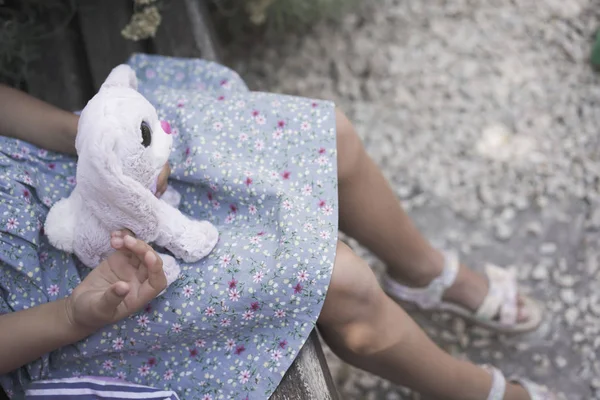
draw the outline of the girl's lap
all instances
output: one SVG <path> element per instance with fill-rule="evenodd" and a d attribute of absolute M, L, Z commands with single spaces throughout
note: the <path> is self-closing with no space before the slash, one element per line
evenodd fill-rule
<path fill-rule="evenodd" d="M 68 377 L 80 374 L 119 377 L 135 383 L 181 388 L 191 400 L 221 390 L 227 399 L 245 393 L 272 392 L 314 325 L 324 299 L 334 259 L 337 230 L 337 189 L 334 109 L 331 103 L 291 97 L 247 92 L 239 78 L 216 64 L 139 56 L 131 61 L 140 79 L 140 91 L 157 107 L 160 118 L 169 120 L 176 135 L 171 161 L 173 172 L 171 183 L 182 195 L 181 211 L 195 218 L 209 220 L 219 228 L 221 240 L 213 252 L 198 263 L 182 264 L 182 275 L 168 290 L 135 316 L 100 331 L 80 343 L 59 350 L 0 382 L 9 389 L 17 389 L 31 379 Z M 42 150 L 16 140 L 0 138 L 0 160 L 5 178 L 0 189 L 0 294 L 0 312 L 15 311 L 66 296 L 80 281 L 85 269 L 71 256 L 50 247 L 41 229 L 48 207 L 73 190 L 76 165 L 74 159 Z"/>

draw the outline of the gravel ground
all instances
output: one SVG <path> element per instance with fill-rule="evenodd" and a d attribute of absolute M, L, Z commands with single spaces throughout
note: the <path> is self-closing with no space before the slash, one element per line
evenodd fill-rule
<path fill-rule="evenodd" d="M 232 47 L 233 65 L 255 89 L 334 99 L 354 121 L 371 155 L 381 166 L 419 227 L 435 244 L 460 250 L 464 260 L 477 269 L 487 262 L 516 267 L 525 286 L 548 307 L 548 315 L 539 332 L 517 338 L 498 337 L 441 314 L 427 320 L 415 315 L 435 340 L 456 356 L 494 364 L 509 374 L 522 374 L 565 393 L 568 400 L 600 399 L 600 209 L 596 205 L 600 203 L 600 76 L 590 69 L 588 61 L 593 36 L 600 23 L 600 3 L 596 0 L 400 0 L 378 0 L 345 17 L 339 24 L 322 24 L 306 35 L 288 35 L 283 43 L 268 42 L 249 51 Z M 402 389 L 342 363 L 328 352 L 329 361 L 343 399 L 402 399 L 417 398 Z M 362 248 L 352 245 L 380 274 L 384 266 Z"/>

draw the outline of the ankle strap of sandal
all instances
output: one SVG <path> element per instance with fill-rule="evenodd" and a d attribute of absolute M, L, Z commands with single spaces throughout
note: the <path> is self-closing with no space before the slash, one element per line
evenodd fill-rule
<path fill-rule="evenodd" d="M 488 395 L 487 400 L 502 400 L 504 397 L 506 389 L 506 380 L 503 374 L 497 369 L 493 367 L 489 366 L 482 366 L 491 373 L 492 377 L 492 385 L 490 391 Z"/>

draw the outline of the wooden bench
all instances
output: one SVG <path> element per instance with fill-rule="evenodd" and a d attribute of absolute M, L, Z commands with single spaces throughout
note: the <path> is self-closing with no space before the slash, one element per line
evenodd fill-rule
<path fill-rule="evenodd" d="M 219 52 L 205 2 L 197 0 L 173 0 L 165 2 L 161 10 L 162 22 L 154 39 L 135 42 L 126 40 L 120 35 L 121 30 L 128 22 L 132 13 L 132 1 L 79 0 L 75 15 L 66 28 L 47 38 L 41 44 L 42 55 L 34 67 L 35 73 L 26 81 L 28 91 L 35 96 L 65 109 L 72 110 L 81 109 L 93 95 L 113 67 L 123 62 L 134 52 L 154 53 L 169 56 L 204 58 L 210 60 L 219 61 Z M 338 396 L 315 329 L 270 400 L 336 400 Z M 0 400 L 7 398 L 0 389 Z"/>

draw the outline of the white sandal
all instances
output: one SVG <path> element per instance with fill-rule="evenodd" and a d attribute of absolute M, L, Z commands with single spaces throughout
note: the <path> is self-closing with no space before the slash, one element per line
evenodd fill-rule
<path fill-rule="evenodd" d="M 488 293 L 479 308 L 474 312 L 467 308 L 458 304 L 442 300 L 442 296 L 447 289 L 452 286 L 457 276 L 460 264 L 456 255 L 452 253 L 445 253 L 445 265 L 441 274 L 430 282 L 429 286 L 422 288 L 412 288 L 401 284 L 389 276 L 384 277 L 383 286 L 389 296 L 400 302 L 414 305 L 419 309 L 431 311 L 447 311 L 486 328 L 502 333 L 512 334 L 529 332 L 536 329 L 542 321 L 542 308 L 535 300 L 518 292 L 518 288 L 515 271 L 488 264 L 485 269 L 489 284 Z M 522 300 L 522 309 L 527 316 L 527 320 L 518 323 L 518 298 Z"/>
<path fill-rule="evenodd" d="M 528 394 L 531 400 L 557 400 L 556 396 L 550 392 L 548 388 L 534 383 L 528 380 L 520 378 L 510 379 L 510 382 L 522 386 Z M 487 400 L 502 400 L 505 394 L 507 381 L 502 373 L 496 368 L 488 366 L 483 367 L 492 374 L 492 386 L 488 395 Z"/>

